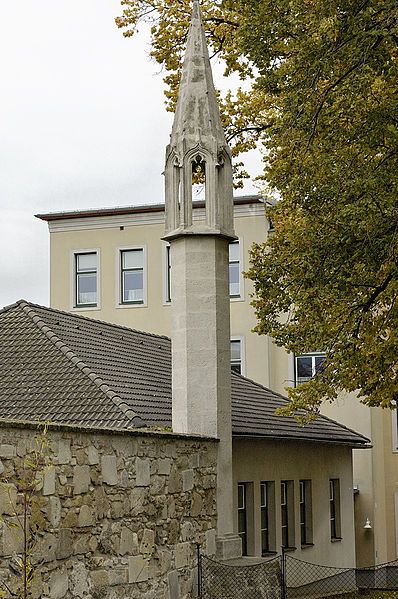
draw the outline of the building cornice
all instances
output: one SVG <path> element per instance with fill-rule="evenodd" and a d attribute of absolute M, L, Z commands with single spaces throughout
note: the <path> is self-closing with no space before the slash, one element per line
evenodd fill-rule
<path fill-rule="evenodd" d="M 48 222 L 50 232 L 59 232 L 100 229 L 115 228 L 122 226 L 163 225 L 165 221 L 164 204 L 148 206 L 134 206 L 122 208 L 110 208 L 82 211 L 45 214 L 39 214 L 35 217 Z M 247 196 L 234 199 L 234 218 L 248 217 L 264 215 L 265 201 L 259 196 Z M 194 202 L 194 220 L 202 220 L 205 215 L 204 202 Z"/>

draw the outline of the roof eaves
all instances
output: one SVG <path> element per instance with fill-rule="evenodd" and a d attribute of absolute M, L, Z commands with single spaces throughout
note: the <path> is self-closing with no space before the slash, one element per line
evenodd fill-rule
<path fill-rule="evenodd" d="M 295 442 L 313 443 L 318 444 L 347 446 L 352 448 L 371 449 L 372 447 L 371 440 L 356 433 L 353 433 L 361 439 L 356 440 L 352 439 L 324 438 L 311 438 L 307 436 L 289 435 L 280 435 L 249 433 L 245 433 L 233 432 L 233 439 L 256 439 L 261 440 Z"/>
<path fill-rule="evenodd" d="M 369 443 L 370 441 L 367 437 L 340 423 L 322 414 L 318 414 L 320 419 L 325 420 L 341 429 L 343 429 L 358 439 L 358 444 L 362 442 L 360 440 L 361 438 L 363 443 Z M 244 380 L 250 381 L 251 383 L 264 390 L 269 391 L 268 389 L 261 384 L 238 373 L 234 372 L 234 376 L 236 376 Z M 286 403 L 289 401 L 287 398 L 277 392 L 272 391 L 273 395 L 278 397 Z"/>
<path fill-rule="evenodd" d="M 17 304 L 39 329 L 49 340 L 68 360 L 88 377 L 96 387 L 100 389 L 129 420 L 133 427 L 146 427 L 145 423 L 138 414 L 137 414 L 104 382 L 102 378 L 93 372 L 90 367 L 77 356 L 52 330 L 36 313 L 30 304 L 23 300 L 19 300 Z"/>
<path fill-rule="evenodd" d="M 121 216 L 131 214 L 162 212 L 165 210 L 165 203 L 161 204 L 144 204 L 132 206 L 125 206 L 98 208 L 47 213 L 41 213 L 33 215 L 38 219 L 49 222 L 56 220 L 63 220 L 79 218 L 87 218 L 113 216 Z M 263 204 L 267 201 L 259 195 L 254 194 L 252 195 L 239 196 L 234 198 L 234 205 L 241 205 L 257 203 Z M 193 203 L 193 208 L 203 208 L 205 205 L 203 201 L 197 201 Z"/>

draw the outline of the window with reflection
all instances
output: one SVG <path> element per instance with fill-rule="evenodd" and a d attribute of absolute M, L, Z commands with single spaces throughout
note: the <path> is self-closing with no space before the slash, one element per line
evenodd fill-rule
<path fill-rule="evenodd" d="M 125 250 L 121 250 L 120 265 L 121 263 L 121 304 L 144 304 L 144 251 L 142 247 L 137 249 Z"/>
<path fill-rule="evenodd" d="M 230 341 L 231 355 L 231 369 L 239 374 L 242 374 L 242 353 L 241 340 L 234 340 L 236 339 Z"/>
<path fill-rule="evenodd" d="M 324 367 L 326 355 L 322 352 L 315 352 L 296 356 L 295 357 L 295 382 L 296 386 L 301 384 L 310 380 L 319 372 L 321 372 Z"/>
<path fill-rule="evenodd" d="M 75 307 L 91 307 L 97 305 L 97 252 L 89 252 L 75 254 Z"/>
<path fill-rule="evenodd" d="M 234 241 L 229 244 L 229 291 L 230 297 L 240 297 L 240 280 L 241 276 L 240 259 L 240 250 L 239 241 Z"/>

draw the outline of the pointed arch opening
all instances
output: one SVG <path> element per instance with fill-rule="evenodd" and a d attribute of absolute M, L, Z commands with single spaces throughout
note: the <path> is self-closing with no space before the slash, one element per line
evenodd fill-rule
<path fill-rule="evenodd" d="M 197 154 L 193 159 L 191 163 L 192 169 L 192 200 L 195 201 L 202 200 L 204 201 L 206 197 L 206 162 L 201 154 Z"/>

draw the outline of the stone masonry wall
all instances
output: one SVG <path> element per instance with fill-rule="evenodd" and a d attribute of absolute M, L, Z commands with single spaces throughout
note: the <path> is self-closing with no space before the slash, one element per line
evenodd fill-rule
<path fill-rule="evenodd" d="M 174 599 L 195 597 L 196 591 L 196 543 L 200 543 L 207 554 L 215 553 L 216 502 L 215 498 L 217 446 L 216 442 L 164 434 L 106 434 L 65 430 L 61 431 L 52 430 L 48 432 L 52 450 L 52 465 L 46 469 L 38 491 L 40 528 L 35 549 L 36 564 L 33 599 L 106 598 Z M 0 510 L 4 518 L 0 533 L 0 579 L 12 586 L 16 578 L 10 573 L 15 567 L 15 557 L 21 550 L 21 536 L 17 529 L 8 527 L 15 518 L 13 504 L 19 505 L 15 485 L 0 484 Z M 11 481 L 15 471 L 20 469 L 23 457 L 34 443 L 35 429 L 2 427 L 0 431 L 0 463 L 1 479 Z"/>

